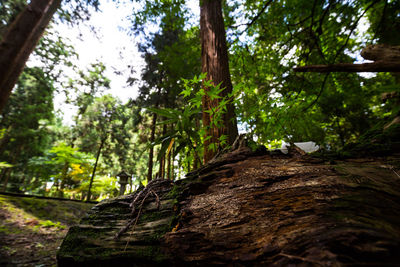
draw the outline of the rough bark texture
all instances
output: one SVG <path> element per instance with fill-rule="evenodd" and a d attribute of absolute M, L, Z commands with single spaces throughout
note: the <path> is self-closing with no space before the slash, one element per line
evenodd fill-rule
<path fill-rule="evenodd" d="M 157 209 L 157 196 L 148 197 L 144 202 L 142 213 L 136 226 L 132 227 L 117 240 L 113 237 L 141 211 L 138 206 L 132 216 L 126 202 L 130 202 L 140 193 L 102 202 L 93 208 L 80 225 L 71 228 L 58 253 L 59 266 L 204 266 L 287 266 L 294 263 L 303 266 L 331 266 L 358 265 L 391 266 L 400 263 L 400 154 L 384 158 L 343 160 L 331 162 L 296 154 L 289 156 L 260 149 L 254 152 L 245 146 L 240 146 L 236 149 L 213 160 L 207 165 L 189 174 L 186 179 L 178 181 L 173 185 L 167 181 L 157 182 L 153 188 L 160 200 L 160 208 Z"/>
<path fill-rule="evenodd" d="M 0 112 L 4 107 L 14 86 L 16 83 L 29 57 L 57 9 L 61 5 L 61 0 L 33 0 L 17 17 L 8 28 L 0 45 Z"/>
<path fill-rule="evenodd" d="M 221 0 L 202 0 L 200 6 L 200 32 L 202 48 L 202 72 L 207 74 L 206 79 L 212 81 L 215 86 L 221 83 L 221 88 L 225 88 L 221 94 L 222 98 L 232 92 L 232 84 L 229 69 L 228 53 L 227 48 L 224 21 L 222 14 Z M 218 144 L 219 142 L 218 138 L 223 135 L 228 135 L 228 144 L 232 144 L 238 135 L 237 123 L 233 103 L 227 104 L 227 110 L 223 117 L 223 126 L 219 128 L 212 127 L 207 131 L 206 136 L 212 138 L 205 140 L 204 146 L 205 148 L 204 157 L 204 161 L 207 162 L 215 155 L 214 151 L 208 149 L 209 144 L 213 143 Z M 211 100 L 208 96 L 204 96 L 202 101 L 203 107 L 203 125 L 208 127 L 213 119 L 211 113 L 204 112 L 218 105 L 218 99 Z M 203 88 L 207 91 L 209 88 Z"/>
<path fill-rule="evenodd" d="M 357 64 L 345 63 L 323 65 L 313 65 L 298 67 L 294 68 L 294 71 L 299 72 L 363 72 L 400 72 L 400 46 L 378 45 L 370 45 L 362 50 L 361 55 L 364 59 L 376 61 L 372 63 Z"/>
<path fill-rule="evenodd" d="M 173 194 L 169 193 L 173 185 L 171 181 L 165 180 L 153 180 L 151 184 L 155 185 L 152 188 L 159 198 L 159 208 L 155 196 L 145 198 L 145 194 L 140 195 L 140 190 L 133 194 L 119 197 L 115 199 L 103 201 L 94 207 L 81 222 L 80 225 L 71 227 L 63 242 L 58 254 L 58 266 L 110 266 L 118 264 L 114 266 L 146 266 L 166 260 L 161 251 L 160 240 L 164 234 L 172 229 L 176 219 L 174 208 L 176 204 L 175 199 Z M 131 214 L 131 209 L 128 205 L 139 196 L 139 205 L 134 214 Z M 133 220 L 135 222 L 138 217 L 137 223 L 132 225 L 120 238 L 116 238 L 116 235 Z M 142 215 L 137 217 L 138 211 Z M 142 208 L 139 206 L 143 202 Z"/>

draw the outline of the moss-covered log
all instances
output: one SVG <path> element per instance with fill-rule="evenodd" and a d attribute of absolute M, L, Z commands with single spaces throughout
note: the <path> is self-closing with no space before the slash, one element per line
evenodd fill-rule
<path fill-rule="evenodd" d="M 290 264 L 334 266 L 351 265 L 367 265 L 384 266 L 395 265 L 400 262 L 400 179 L 399 175 L 400 155 L 381 158 L 358 159 L 329 162 L 307 156 L 289 156 L 261 151 L 253 152 L 247 148 L 241 148 L 223 156 L 172 185 L 165 181 L 155 190 L 160 198 L 160 209 L 157 209 L 156 197 L 149 197 L 145 202 L 142 215 L 136 226 L 131 228 L 117 240 L 113 237 L 136 215 L 130 215 L 130 208 L 122 202 L 130 202 L 135 196 L 125 196 L 98 204 L 79 226 L 72 228 L 63 243 L 58 255 L 58 266 L 120 265 L 131 266 L 208 266 L 217 265 L 240 266 L 264 266 L 269 265 L 286 266 Z"/>

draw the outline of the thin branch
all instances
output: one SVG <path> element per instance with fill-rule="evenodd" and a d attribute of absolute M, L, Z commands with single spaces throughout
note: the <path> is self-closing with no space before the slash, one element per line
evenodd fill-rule
<path fill-rule="evenodd" d="M 143 207 L 143 205 L 146 199 L 151 192 L 150 190 L 143 199 L 141 203 L 140 208 L 137 215 L 135 220 L 134 220 L 133 231 L 135 227 L 136 226 L 142 211 Z M 123 233 L 132 225 L 132 221 L 133 221 L 132 219 L 129 224 L 119 232 L 117 238 L 119 238 L 122 234 Z M 124 250 L 125 252 L 127 248 L 129 243 L 130 237 L 129 237 L 127 241 L 125 246 Z M 130 234 L 131 237 L 133 230 Z"/>
<path fill-rule="evenodd" d="M 157 209 L 158 211 L 160 208 L 160 199 L 158 195 L 154 190 L 150 190 L 150 192 L 154 195 L 156 199 Z"/>
<path fill-rule="evenodd" d="M 309 30 L 310 30 L 309 34 L 314 40 L 314 45 L 316 46 L 319 53 L 324 61 L 325 62 L 327 62 L 324 54 L 320 45 L 320 40 L 313 30 L 314 20 L 315 11 L 317 3 L 317 0 L 314 0 L 314 1 L 311 13 L 311 25 L 309 26 Z M 311 47 L 310 50 L 311 51 L 314 47 Z"/>
<path fill-rule="evenodd" d="M 303 109 L 303 113 L 304 112 L 310 108 L 317 103 L 317 102 L 322 94 L 323 91 L 325 87 L 325 85 L 327 81 L 327 79 L 329 75 L 329 73 L 327 73 L 324 78 L 323 82 L 322 82 L 320 90 L 316 98 L 317 99 L 314 99 L 312 103 L 305 108 Z"/>
<path fill-rule="evenodd" d="M 312 65 L 293 68 L 295 72 L 318 72 L 322 73 L 337 72 L 400 72 L 400 62 L 396 62 L 376 61 L 378 62 L 358 64 L 346 63 L 331 64 L 323 65 Z"/>
<path fill-rule="evenodd" d="M 246 29 L 241 32 L 240 35 L 247 31 L 256 21 L 264 12 L 272 2 L 272 0 L 269 0 L 263 7 L 258 14 L 254 17 L 253 18 L 247 25 Z"/>
<path fill-rule="evenodd" d="M 312 17 L 310 16 L 312 15 L 308 16 L 301 20 L 293 24 L 288 24 L 290 23 L 286 24 L 291 27 L 294 27 L 299 25 L 303 23 Z"/>
<path fill-rule="evenodd" d="M 384 19 L 385 19 L 385 15 L 388 3 L 388 1 L 386 0 L 385 3 L 382 13 L 380 21 L 378 24 L 373 37 L 371 41 L 374 40 L 375 40 L 376 37 L 380 28 L 382 27 Z"/>
<path fill-rule="evenodd" d="M 357 19 L 354 23 L 350 31 L 350 32 L 347 37 L 345 42 L 337 51 L 335 57 L 332 62 L 334 63 L 336 59 L 339 55 L 344 49 L 347 45 L 349 41 L 352 34 L 357 27 L 360 20 L 369 9 L 377 3 L 379 2 L 379 0 L 375 0 L 375 1 L 371 3 Z"/>
<path fill-rule="evenodd" d="M 326 16 L 329 12 L 330 8 L 331 10 L 332 3 L 333 2 L 329 1 L 329 4 L 326 9 L 325 9 L 323 14 L 319 20 L 319 30 L 320 28 L 322 33 L 322 25 L 324 20 Z M 333 4 L 334 5 L 336 5 L 335 1 Z"/>

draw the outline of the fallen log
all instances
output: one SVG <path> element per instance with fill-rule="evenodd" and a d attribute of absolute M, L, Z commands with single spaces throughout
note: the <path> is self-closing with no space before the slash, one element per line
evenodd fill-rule
<path fill-rule="evenodd" d="M 147 190 L 155 192 L 159 198 L 151 196 L 141 202 L 140 190 L 134 194 L 101 202 L 82 220 L 81 224 L 71 228 L 58 253 L 58 266 L 274 266 L 302 265 L 340 266 L 345 265 L 360 266 L 365 265 L 384 266 L 397 265 L 400 261 L 400 180 L 398 176 L 400 164 L 400 154 L 382 158 L 352 159 L 330 162 L 304 155 L 295 157 L 261 150 L 253 152 L 248 148 L 241 148 L 227 153 L 200 169 L 188 174 L 187 178 L 173 183 L 164 181 Z M 128 206 L 133 203 L 143 203 L 142 212 L 136 224 L 124 232 L 119 239 L 114 238 L 139 212 L 138 206 L 132 215 L 132 208 Z"/>

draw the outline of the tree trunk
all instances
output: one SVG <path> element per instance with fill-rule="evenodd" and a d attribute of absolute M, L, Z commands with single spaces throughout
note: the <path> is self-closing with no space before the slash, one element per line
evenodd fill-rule
<path fill-rule="evenodd" d="M 97 153 L 97 155 L 95 163 L 91 177 L 91 178 L 88 191 L 87 200 L 88 201 L 90 201 L 91 195 L 91 189 L 93 182 L 96 171 L 96 170 L 98 163 L 99 158 L 101 153 L 101 151 L 105 142 L 107 138 L 107 136 L 101 140 L 101 143 Z"/>
<path fill-rule="evenodd" d="M 159 178 L 164 179 L 165 177 L 165 152 L 164 155 L 160 155 L 159 166 Z M 163 126 L 162 136 L 164 136 L 166 134 L 167 130 L 167 126 L 165 123 Z M 158 152 L 160 153 L 163 151 Z"/>
<path fill-rule="evenodd" d="M 224 88 L 221 94 L 222 98 L 232 92 L 232 85 L 230 77 L 228 55 L 224 22 L 222 11 L 221 0 L 200 0 L 200 32 L 202 48 L 202 72 L 207 74 L 206 80 L 211 80 L 214 85 L 221 84 L 221 88 Z M 209 149 L 209 145 L 213 143 L 218 144 L 219 138 L 223 135 L 228 135 L 228 144 L 232 144 L 238 135 L 235 112 L 233 104 L 229 102 L 226 112 L 223 117 L 223 126 L 219 128 L 212 127 L 207 130 L 204 145 L 204 162 L 208 162 L 215 154 L 215 151 Z M 205 112 L 218 105 L 218 99 L 211 101 L 210 97 L 204 96 L 202 101 L 203 107 L 203 126 L 208 127 L 213 119 L 211 114 Z M 206 87 L 204 90 L 208 90 Z"/>
<path fill-rule="evenodd" d="M 149 183 L 152 179 L 153 161 L 154 152 L 154 148 L 155 147 L 151 146 L 149 151 L 148 168 L 147 180 Z M 156 125 L 157 116 L 154 112 L 153 116 L 151 130 L 150 143 L 153 143 L 155 139 L 155 135 Z"/>
<path fill-rule="evenodd" d="M 57 9 L 61 5 L 61 0 L 32 0 L 10 25 L 7 30 L 0 45 L 0 112 L 2 111 L 10 95 L 12 90 L 16 83 L 29 57 Z"/>
<path fill-rule="evenodd" d="M 293 68 L 295 72 L 321 72 L 319 73 L 328 72 L 400 72 L 400 46 L 396 46 L 384 45 L 381 44 L 377 45 L 370 45 L 366 47 L 362 50 L 361 55 L 364 59 L 376 61 L 372 63 L 357 64 L 345 63 L 323 65 L 312 65 Z"/>

